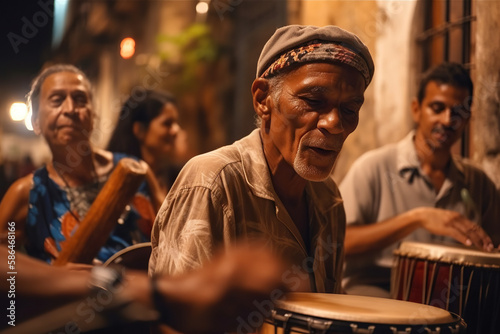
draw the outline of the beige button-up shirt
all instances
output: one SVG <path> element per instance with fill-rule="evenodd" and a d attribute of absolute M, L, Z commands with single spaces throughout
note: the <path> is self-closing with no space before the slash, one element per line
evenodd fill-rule
<path fill-rule="evenodd" d="M 292 283 L 299 271 L 308 271 L 312 290 L 319 292 L 341 292 L 341 275 L 343 263 L 343 243 L 345 232 L 345 215 L 342 201 L 337 187 L 331 179 L 321 182 L 307 182 L 306 194 L 309 205 L 311 254 L 307 252 L 304 241 L 294 223 L 273 188 L 270 174 L 264 154 L 259 129 L 233 144 L 191 159 L 184 167 L 167 196 L 157 216 L 152 233 L 152 253 L 149 265 L 150 274 L 160 273 L 177 274 L 199 266 L 211 257 L 215 248 L 226 246 L 241 237 L 255 237 L 265 240 L 276 251 L 291 261 L 293 265 L 283 275 L 284 283 Z"/>

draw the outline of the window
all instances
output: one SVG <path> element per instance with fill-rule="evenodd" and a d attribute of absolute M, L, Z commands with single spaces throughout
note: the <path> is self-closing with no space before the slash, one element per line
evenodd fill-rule
<path fill-rule="evenodd" d="M 424 2 L 423 7 L 424 14 L 423 31 L 417 37 L 417 43 L 421 53 L 421 72 L 444 61 L 456 62 L 464 65 L 469 71 L 474 82 L 474 47 L 475 25 L 476 17 L 474 11 L 473 0 L 421 0 Z M 470 125 L 466 130 L 462 139 L 453 152 L 458 153 L 464 156 L 470 156 Z"/>

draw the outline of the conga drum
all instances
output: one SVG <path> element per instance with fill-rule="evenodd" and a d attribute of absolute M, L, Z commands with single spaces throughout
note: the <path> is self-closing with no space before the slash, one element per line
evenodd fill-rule
<path fill-rule="evenodd" d="M 409 301 L 435 306 L 457 314 L 467 323 L 467 334 L 500 334 L 500 254 L 475 250 L 458 245 L 436 244 L 429 244 L 413 242 L 402 242 L 400 246 L 395 252 L 395 262 L 392 270 L 391 287 L 391 294 L 394 299 Z"/>
<path fill-rule="evenodd" d="M 345 333 L 362 334 L 415 334 L 419 333 L 432 334 L 450 334 L 465 333 L 466 326 L 460 317 L 442 309 L 426 305 L 390 299 L 373 297 L 335 294 L 307 293 L 291 293 L 286 295 L 285 299 L 276 301 L 271 315 L 259 330 L 259 334 L 318 333 L 341 334 Z"/>

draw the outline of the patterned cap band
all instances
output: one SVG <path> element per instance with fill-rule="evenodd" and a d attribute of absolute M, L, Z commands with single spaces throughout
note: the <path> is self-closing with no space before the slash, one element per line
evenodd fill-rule
<path fill-rule="evenodd" d="M 361 56 L 345 46 L 335 43 L 324 43 L 320 41 L 312 41 L 308 44 L 291 50 L 283 54 L 269 66 L 265 72 L 260 76 L 263 78 L 267 78 L 275 75 L 283 69 L 294 64 L 302 63 L 323 61 L 346 64 L 358 70 L 363 76 L 367 87 L 370 82 L 371 78 L 367 63 Z"/>

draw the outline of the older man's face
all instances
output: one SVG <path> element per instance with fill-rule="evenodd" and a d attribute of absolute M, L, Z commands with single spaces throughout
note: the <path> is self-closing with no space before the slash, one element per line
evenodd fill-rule
<path fill-rule="evenodd" d="M 348 66 L 325 63 L 310 63 L 302 66 L 286 75 L 283 80 L 282 90 L 273 103 L 269 130 L 270 138 L 281 155 L 294 169 L 297 174 L 303 178 L 312 181 L 321 181 L 329 177 L 337 157 L 347 136 L 357 128 L 360 108 L 364 101 L 365 82 L 363 76 L 356 70 Z"/>
<path fill-rule="evenodd" d="M 44 136 L 50 146 L 57 145 L 67 145 L 73 142 L 87 141 L 92 130 L 92 106 L 90 96 L 90 88 L 82 76 L 76 73 L 70 72 L 57 72 L 48 76 L 41 86 L 38 115 L 35 119 L 34 127 L 36 131 Z"/>

